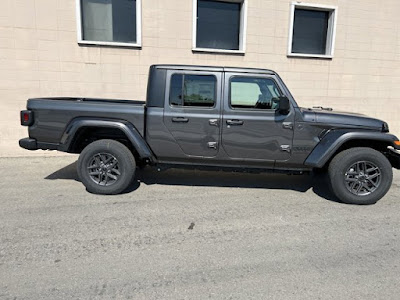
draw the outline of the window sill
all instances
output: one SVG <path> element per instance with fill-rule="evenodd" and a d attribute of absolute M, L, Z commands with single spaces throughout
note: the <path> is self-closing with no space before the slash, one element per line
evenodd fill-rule
<path fill-rule="evenodd" d="M 141 44 L 137 43 L 132 43 L 114 42 L 97 41 L 93 41 L 79 40 L 78 43 L 80 45 L 95 45 L 102 46 L 121 47 L 140 48 L 141 48 Z"/>
<path fill-rule="evenodd" d="M 317 58 L 328 59 L 332 59 L 333 57 L 333 55 L 326 55 L 312 54 L 294 53 L 290 53 L 286 55 L 289 57 L 294 57 L 311 58 Z"/>
<path fill-rule="evenodd" d="M 195 52 L 215 53 L 235 54 L 244 55 L 245 53 L 245 51 L 243 50 L 228 50 L 222 49 L 204 48 L 192 48 L 192 51 Z"/>

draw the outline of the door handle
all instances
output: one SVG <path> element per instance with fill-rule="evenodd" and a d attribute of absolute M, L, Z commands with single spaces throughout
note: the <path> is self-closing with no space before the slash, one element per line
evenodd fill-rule
<path fill-rule="evenodd" d="M 217 119 L 209 119 L 209 125 L 213 126 L 217 126 L 217 128 L 219 124 L 219 120 Z"/>
<path fill-rule="evenodd" d="M 235 125 L 233 126 L 243 125 L 244 123 L 244 121 L 240 120 L 232 119 L 234 120 L 226 120 L 227 125 Z"/>
<path fill-rule="evenodd" d="M 217 142 L 209 142 L 207 143 L 208 147 L 208 148 L 215 149 L 217 149 L 217 144 L 218 146 Z"/>
<path fill-rule="evenodd" d="M 291 122 L 283 122 L 282 124 L 283 128 L 292 130 L 293 128 L 293 123 Z"/>
<path fill-rule="evenodd" d="M 190 120 L 188 118 L 182 117 L 174 117 L 173 119 L 172 117 L 172 122 L 185 123 L 186 123 Z"/>

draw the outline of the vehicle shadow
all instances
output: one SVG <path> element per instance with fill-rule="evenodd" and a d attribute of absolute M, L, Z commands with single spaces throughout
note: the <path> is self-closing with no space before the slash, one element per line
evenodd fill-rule
<path fill-rule="evenodd" d="M 188 170 L 182 169 L 170 169 L 160 172 L 155 168 L 147 167 L 143 169 L 137 169 L 135 181 L 122 193 L 129 193 L 138 189 L 141 183 L 148 185 L 158 184 L 165 185 L 188 186 L 202 186 L 225 187 L 271 189 L 291 190 L 304 193 L 310 189 L 317 195 L 329 201 L 339 202 L 339 200 L 333 195 L 329 189 L 326 178 L 322 174 L 314 175 L 305 174 L 303 175 L 291 175 L 271 173 L 263 173 L 259 174 L 219 171 Z M 50 180 L 64 179 L 80 181 L 77 174 L 76 167 L 77 161 L 65 167 L 60 169 L 44 178 Z"/>
<path fill-rule="evenodd" d="M 60 169 L 45 177 L 44 179 L 50 180 L 65 179 L 73 180 L 81 182 L 80 181 L 76 170 L 77 166 L 77 161 L 75 162 L 70 164 Z"/>

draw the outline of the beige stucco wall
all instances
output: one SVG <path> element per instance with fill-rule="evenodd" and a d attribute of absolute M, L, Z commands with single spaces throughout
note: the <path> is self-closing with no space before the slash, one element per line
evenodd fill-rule
<path fill-rule="evenodd" d="M 335 54 L 333 60 L 292 58 L 286 56 L 287 52 L 290 0 L 248 0 L 247 47 L 245 56 L 221 54 L 192 53 L 192 0 L 142 0 L 142 49 L 95 47 L 82 47 L 77 44 L 75 6 L 75 0 L 0 0 L 0 107 L 1 113 L 0 156 L 41 155 L 49 153 L 41 151 L 31 152 L 18 148 L 18 139 L 27 136 L 27 129 L 19 126 L 19 110 L 23 109 L 27 98 L 41 96 L 76 96 L 145 99 L 148 67 L 152 64 L 165 63 L 240 66 L 270 68 L 280 73 L 300 105 L 305 106 L 321 105 L 368 114 L 388 121 L 392 132 L 400 135 L 400 122 L 398 115 L 400 108 L 400 35 L 398 17 L 400 10 L 400 0 L 310 0 L 306 2 L 338 6 L 338 17 Z"/>

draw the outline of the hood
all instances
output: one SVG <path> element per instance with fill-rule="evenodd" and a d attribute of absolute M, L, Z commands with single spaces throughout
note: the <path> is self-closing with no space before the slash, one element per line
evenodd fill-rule
<path fill-rule="evenodd" d="M 330 109 L 307 109 L 308 112 L 314 112 L 314 119 L 316 123 L 320 123 L 332 125 L 335 127 L 356 127 L 360 128 L 377 130 L 382 131 L 386 131 L 387 125 L 384 121 L 366 116 L 362 114 L 352 113 L 350 112 L 334 111 Z"/>

